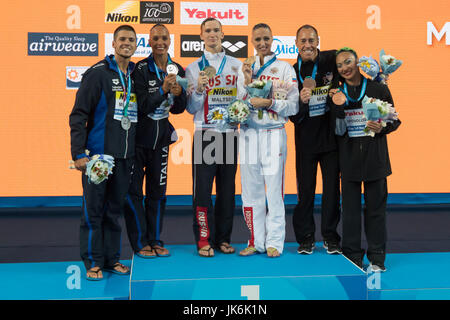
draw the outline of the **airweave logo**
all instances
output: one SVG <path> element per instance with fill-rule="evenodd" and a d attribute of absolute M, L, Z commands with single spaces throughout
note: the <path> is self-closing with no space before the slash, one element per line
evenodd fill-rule
<path fill-rule="evenodd" d="M 98 56 L 98 34 L 58 33 L 28 33 L 28 55 L 47 56 Z"/>
<path fill-rule="evenodd" d="M 139 23 L 140 7 L 140 1 L 125 1 L 109 0 L 105 0 L 105 23 Z"/>
<path fill-rule="evenodd" d="M 248 36 L 232 36 L 225 36 L 222 42 L 222 46 L 225 50 L 226 54 L 238 58 L 246 58 L 248 55 Z M 181 35 L 181 41 L 180 46 L 181 50 L 180 55 L 182 57 L 200 57 L 204 50 L 204 42 L 201 40 L 199 35 Z"/>

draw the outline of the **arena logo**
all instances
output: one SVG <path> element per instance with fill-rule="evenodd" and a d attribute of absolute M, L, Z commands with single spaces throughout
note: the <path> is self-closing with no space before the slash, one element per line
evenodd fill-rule
<path fill-rule="evenodd" d="M 139 23 L 140 7 L 140 1 L 127 1 L 109 0 L 105 0 L 105 23 Z"/>
<path fill-rule="evenodd" d="M 152 50 L 148 42 L 149 40 L 149 34 L 137 34 L 137 48 L 135 53 L 132 57 L 147 57 L 151 54 Z M 113 33 L 105 33 L 105 55 L 114 54 L 115 50 L 112 46 L 113 38 Z M 174 35 L 170 34 L 171 43 L 168 52 L 172 58 L 174 56 Z"/>
<path fill-rule="evenodd" d="M 89 67 L 85 66 L 66 66 L 66 89 L 78 89 L 80 86 L 83 74 L 84 74 Z"/>
<path fill-rule="evenodd" d="M 140 4 L 140 23 L 148 23 L 155 24 L 159 23 L 168 24 L 174 24 L 174 2 L 151 2 L 141 1 Z"/>
<path fill-rule="evenodd" d="M 82 34 L 80 33 L 34 33 L 28 32 L 28 55 L 45 56 L 98 56 L 98 34 L 86 33 Z"/>
<path fill-rule="evenodd" d="M 226 35 L 222 41 L 222 46 L 225 50 L 226 54 L 238 58 L 246 58 L 248 55 L 248 36 L 242 36 Z M 201 40 L 199 35 L 181 35 L 180 44 L 180 57 L 200 57 L 204 50 L 204 42 Z"/>
<path fill-rule="evenodd" d="M 446 45 L 450 45 L 450 22 L 446 22 L 440 31 L 438 31 L 432 22 L 427 22 L 427 45 L 432 45 L 433 43 L 433 34 L 434 36 L 438 42 L 445 36 L 446 42 L 445 40 Z"/>
<path fill-rule="evenodd" d="M 180 24 L 187 24 L 200 25 L 204 19 L 211 17 L 214 18 L 219 19 L 222 25 L 248 25 L 248 3 L 233 3 L 232 6 L 228 3 L 194 2 L 180 2 Z"/>

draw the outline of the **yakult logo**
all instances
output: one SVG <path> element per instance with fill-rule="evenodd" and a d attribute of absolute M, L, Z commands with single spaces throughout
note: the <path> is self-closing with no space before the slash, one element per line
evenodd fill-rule
<path fill-rule="evenodd" d="M 181 2 L 180 7 L 180 24 L 187 24 L 200 25 L 204 19 L 211 17 L 220 20 L 222 25 L 248 25 L 248 3 L 233 3 L 232 5 L 229 3 L 215 3 L 185 2 Z"/>

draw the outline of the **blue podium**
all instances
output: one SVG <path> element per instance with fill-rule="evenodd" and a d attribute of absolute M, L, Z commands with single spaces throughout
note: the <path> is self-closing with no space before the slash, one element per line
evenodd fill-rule
<path fill-rule="evenodd" d="M 270 258 L 265 254 L 259 254 L 248 257 L 242 257 L 237 254 L 223 254 L 217 251 L 214 258 L 198 257 L 195 245 L 180 245 L 168 246 L 173 256 L 165 258 L 145 259 L 134 255 L 132 262 L 132 272 L 130 280 L 130 300 L 137 300 L 295 300 L 316 299 L 363 300 L 367 299 L 367 274 L 341 255 L 328 255 L 322 247 L 317 248 L 313 255 L 301 255 L 296 253 L 297 244 L 287 243 L 281 258 Z M 244 249 L 245 244 L 236 245 L 237 251 Z"/>

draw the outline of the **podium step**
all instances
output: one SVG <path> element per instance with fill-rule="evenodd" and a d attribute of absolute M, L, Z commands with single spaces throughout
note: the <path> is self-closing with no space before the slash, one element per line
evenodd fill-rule
<path fill-rule="evenodd" d="M 450 252 L 440 252 L 438 253 L 391 254 L 387 254 L 386 264 L 387 272 L 379 274 L 368 274 L 368 300 L 450 300 Z"/>
<path fill-rule="evenodd" d="M 129 276 L 124 276 L 103 272 L 103 281 L 88 281 L 85 276 L 86 272 L 83 263 L 78 261 L 76 262 L 58 262 L 36 263 L 12 263 L 0 264 L 0 300 L 125 300 L 129 298 Z M 130 267 L 131 260 L 121 262 Z"/>
<path fill-rule="evenodd" d="M 151 259 L 144 259 L 135 255 L 132 262 L 132 271 L 130 283 L 130 299 L 135 300 L 292 300 L 316 299 L 363 300 L 367 299 L 366 274 L 341 255 L 328 255 L 319 242 L 313 255 L 301 255 L 296 252 L 297 244 L 287 242 L 283 254 L 278 258 L 270 258 L 265 254 L 259 254 L 248 257 L 242 257 L 237 254 L 224 254 L 217 251 L 213 258 L 206 258 L 198 256 L 195 245 L 179 245 L 167 246 L 172 253 L 172 257 Z M 244 248 L 246 244 L 239 244 L 235 245 L 237 253 Z"/>

